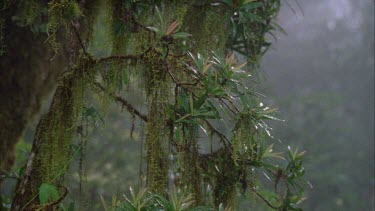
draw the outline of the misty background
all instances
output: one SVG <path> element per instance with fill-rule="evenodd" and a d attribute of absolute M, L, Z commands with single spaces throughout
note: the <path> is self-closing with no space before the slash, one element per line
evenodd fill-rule
<path fill-rule="evenodd" d="M 265 79 L 261 84 L 260 91 L 267 96 L 265 100 L 273 106 L 279 108 L 279 117 L 286 122 L 272 122 L 274 141 L 283 152 L 290 145 L 307 151 L 304 163 L 306 170 L 306 178 L 314 187 L 305 186 L 306 199 L 301 206 L 307 211 L 338 210 L 342 211 L 367 210 L 374 210 L 374 189 L 375 185 L 374 164 L 374 1 L 370 0 L 298 0 L 300 1 L 289 0 L 283 2 L 277 22 L 287 33 L 275 32 L 276 38 L 269 36 L 273 43 L 272 47 L 265 55 L 262 66 Z M 100 196 L 108 200 L 115 194 L 120 197 L 124 193 L 128 193 L 129 186 L 138 186 L 137 177 L 143 173 L 140 169 L 145 168 L 140 166 L 142 138 L 138 131 L 143 130 L 142 125 L 134 129 L 133 140 L 129 138 L 131 129 L 130 116 L 125 112 L 118 113 L 120 106 L 115 105 L 107 113 L 104 126 L 92 130 L 92 137 L 88 142 L 84 154 L 85 159 L 77 158 L 66 177 L 72 193 L 66 201 L 79 201 L 80 206 L 101 211 Z M 25 132 L 24 140 L 17 146 L 18 153 L 16 169 L 21 167 L 28 156 L 39 115 Z M 15 183 L 10 181 L 2 191 L 4 193 L 11 193 Z M 137 100 L 137 91 L 127 98 Z M 50 100 L 46 99 L 44 109 L 46 111 Z"/>
<path fill-rule="evenodd" d="M 298 4 L 294 1 L 288 1 L 289 5 L 283 4 L 277 22 L 283 27 L 287 35 L 278 33 L 278 38 L 263 60 L 263 69 L 267 76 L 267 80 L 263 84 L 263 88 L 274 106 L 279 108 L 281 118 L 287 121 L 274 124 L 274 136 L 285 146 L 289 145 L 298 147 L 307 151 L 304 163 L 306 170 L 306 177 L 313 185 L 312 189 L 306 189 L 307 198 L 302 207 L 306 210 L 374 210 L 374 91 L 374 1 L 368 0 L 325 0 L 305 1 L 299 0 Z"/>

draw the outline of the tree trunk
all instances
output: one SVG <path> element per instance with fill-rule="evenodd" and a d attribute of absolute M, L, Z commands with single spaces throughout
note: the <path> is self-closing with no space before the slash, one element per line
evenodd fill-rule
<path fill-rule="evenodd" d="M 29 27 L 19 27 L 11 18 L 17 11 L 16 5 L 12 4 L 7 10 L 1 11 L 3 17 L 5 17 L 3 28 L 4 35 L 3 40 L 5 53 L 0 56 L 0 94 L 2 98 L 0 102 L 0 168 L 6 171 L 10 171 L 15 159 L 15 145 L 22 135 L 23 132 L 28 123 L 32 118 L 40 109 L 42 99 L 52 90 L 55 85 L 57 78 L 64 69 L 60 65 L 66 63 L 66 57 L 61 52 L 52 62 L 53 53 L 50 46 L 45 43 L 47 36 L 43 34 L 31 32 Z"/>
<path fill-rule="evenodd" d="M 84 87 L 79 83 L 83 78 L 81 72 L 82 69 L 78 68 L 65 73 L 60 79 L 49 111 L 40 121 L 38 125 L 33 144 L 33 148 L 22 179 L 18 185 L 11 210 L 33 209 L 40 208 L 39 201 L 37 197 L 40 185 L 44 183 L 51 184 L 57 187 L 61 186 L 62 177 L 69 163 L 70 153 L 69 149 L 71 140 L 75 130 L 75 124 L 79 114 L 80 106 L 79 100 L 84 100 L 80 98 Z"/>

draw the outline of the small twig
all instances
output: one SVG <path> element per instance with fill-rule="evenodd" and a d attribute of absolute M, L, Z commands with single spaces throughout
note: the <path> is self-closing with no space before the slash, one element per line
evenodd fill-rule
<path fill-rule="evenodd" d="M 293 13 L 295 15 L 297 15 L 297 13 L 295 9 L 294 9 L 292 5 L 291 7 L 291 5 L 287 0 L 285 1 L 284 1 L 289 8 Z"/>
<path fill-rule="evenodd" d="M 195 86 L 200 82 L 198 81 L 194 82 L 196 83 L 185 83 L 179 82 L 176 78 L 171 72 L 168 64 L 166 64 L 167 73 L 169 74 L 172 79 L 172 80 L 176 85 L 177 87 L 182 86 Z"/>
<path fill-rule="evenodd" d="M 13 173 L 8 172 L 2 169 L 0 169 L 0 180 L 5 179 L 12 179 L 19 180 L 20 178 L 16 175 Z"/>
<path fill-rule="evenodd" d="M 96 60 L 97 65 L 99 63 L 109 62 L 113 60 L 135 60 L 140 59 L 144 57 L 144 54 L 134 55 L 128 54 L 130 55 L 114 55 L 110 56 L 97 59 Z"/>
<path fill-rule="evenodd" d="M 176 85 L 176 86 L 180 86 L 181 85 L 180 82 L 177 81 L 177 80 L 170 71 L 168 64 L 166 64 L 167 73 L 169 74 L 173 81 Z"/>
<path fill-rule="evenodd" d="M 132 123 L 131 123 L 130 138 L 133 139 L 133 134 L 135 127 L 135 116 L 134 111 L 130 114 L 132 115 L 131 118 Z"/>
<path fill-rule="evenodd" d="M 130 113 L 136 115 L 142 119 L 143 121 L 147 122 L 148 120 L 147 115 L 143 114 L 139 111 L 132 105 L 127 101 L 119 96 L 112 93 L 111 95 L 114 97 L 115 101 L 116 101 L 122 104 L 122 107 L 127 109 Z M 105 90 L 105 88 L 99 83 L 95 82 L 94 84 L 99 88 L 100 88 L 100 90 L 104 92 Z"/>
<path fill-rule="evenodd" d="M 231 144 L 227 137 L 222 133 L 213 127 L 213 125 L 207 120 L 203 120 L 211 131 L 215 133 L 222 141 L 223 139 L 223 143 L 226 148 L 227 146 L 226 141 L 230 146 Z"/>
<path fill-rule="evenodd" d="M 241 112 L 240 111 L 235 104 L 231 99 L 227 99 L 226 97 L 226 99 L 232 106 L 237 112 Z"/>
<path fill-rule="evenodd" d="M 69 191 L 68 190 L 66 187 L 63 187 L 65 191 L 63 195 L 59 197 L 56 201 L 46 204 L 32 205 L 31 206 L 26 208 L 26 210 L 53 210 L 53 207 L 59 205 L 62 201 L 67 195 Z M 21 210 L 25 208 L 25 207 L 21 209 Z"/>
<path fill-rule="evenodd" d="M 52 208 L 52 207 L 57 205 L 61 203 L 61 202 L 67 195 L 69 191 L 68 192 L 68 188 L 64 187 L 63 187 L 65 191 L 63 195 L 57 200 L 56 201 L 51 203 L 47 205 L 47 208 Z"/>
<path fill-rule="evenodd" d="M 146 31 L 147 31 L 155 35 L 156 35 L 156 32 L 145 26 L 141 24 L 137 21 L 133 15 L 131 16 L 131 20 L 134 24 L 135 25 L 145 30 Z"/>
<path fill-rule="evenodd" d="M 188 68 L 184 69 L 186 68 L 183 68 L 183 71 L 190 75 L 194 75 L 198 76 L 196 77 L 199 81 L 199 77 L 201 77 L 201 73 L 197 72 L 199 71 L 193 70 L 194 69 L 190 66 L 191 65 L 183 62 L 182 63 Z"/>
<path fill-rule="evenodd" d="M 181 58 L 187 56 L 187 53 L 184 53 L 180 55 L 175 55 L 171 53 L 170 54 L 171 56 L 175 58 Z"/>
<path fill-rule="evenodd" d="M 95 62 L 97 64 L 102 63 L 109 62 L 113 60 L 136 60 L 145 58 L 145 56 L 152 48 L 150 47 L 142 53 L 140 54 L 136 54 L 118 55 L 113 55 L 106 57 L 96 59 Z"/>
<path fill-rule="evenodd" d="M 262 199 L 267 205 L 273 209 L 278 210 L 279 208 L 271 204 L 271 202 L 270 202 L 266 199 L 258 192 L 256 191 L 255 187 L 252 187 L 252 190 L 255 194 L 256 192 L 256 195 Z"/>
<path fill-rule="evenodd" d="M 232 108 L 228 105 L 227 104 L 222 98 L 219 98 L 219 101 L 223 103 L 228 109 L 229 110 L 235 115 L 238 114 L 233 110 L 232 109 Z"/>
<path fill-rule="evenodd" d="M 135 108 L 134 106 L 129 103 L 124 99 L 119 96 L 114 96 L 116 101 L 121 103 L 123 107 L 124 107 L 130 112 L 133 114 L 137 115 L 139 117 L 144 121 L 147 122 L 148 120 L 147 116 L 143 114 L 136 109 Z"/>

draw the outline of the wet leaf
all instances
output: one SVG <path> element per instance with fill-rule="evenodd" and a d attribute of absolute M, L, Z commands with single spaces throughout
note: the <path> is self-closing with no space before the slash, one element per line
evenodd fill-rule
<path fill-rule="evenodd" d="M 39 200 L 41 204 L 44 204 L 55 201 L 59 199 L 59 195 L 56 186 L 50 184 L 44 183 L 42 183 L 39 189 Z"/>

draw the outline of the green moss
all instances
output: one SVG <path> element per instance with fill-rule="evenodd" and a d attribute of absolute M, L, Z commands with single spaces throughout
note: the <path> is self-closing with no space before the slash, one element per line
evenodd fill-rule
<path fill-rule="evenodd" d="M 203 6 L 199 7 L 191 6 L 186 13 L 190 15 L 185 16 L 183 30 L 191 34 L 194 39 L 192 40 L 191 45 L 191 49 L 194 49 L 194 53 L 199 53 L 205 56 L 210 55 L 213 51 L 218 53 L 220 52 L 224 54 L 228 37 L 229 32 L 226 21 L 222 16 L 214 11 L 212 11 Z"/>
<path fill-rule="evenodd" d="M 98 8 L 98 0 L 90 1 L 84 3 L 82 10 L 78 3 L 73 0 L 55 0 L 48 3 L 48 16 L 47 31 L 49 43 L 51 44 L 53 50 L 56 55 L 61 46 L 56 35 L 58 31 L 63 27 L 69 32 L 73 26 L 72 27 L 73 21 L 77 20 L 79 16 L 85 15 L 85 17 L 80 25 L 79 34 L 81 40 L 86 41 L 90 38 L 92 38 L 93 26 L 95 21 L 97 8 Z M 76 33 L 74 39 L 78 39 Z"/>
<path fill-rule="evenodd" d="M 166 107 L 169 101 L 171 95 L 170 90 L 170 81 L 167 79 L 165 69 L 161 64 L 162 60 L 160 55 L 150 52 L 147 56 L 149 62 L 146 69 L 147 93 L 148 116 L 146 142 L 147 162 L 147 186 L 150 187 L 151 191 L 165 195 L 168 181 L 168 153 L 167 149 L 168 143 L 168 131 L 165 126 L 168 118 L 167 116 Z"/>
<path fill-rule="evenodd" d="M 179 173 L 181 174 L 180 185 L 182 187 L 188 192 L 192 194 L 194 198 L 194 203 L 196 206 L 204 204 L 204 198 L 202 194 L 203 187 L 202 186 L 202 179 L 201 170 L 199 163 L 199 156 L 198 133 L 198 129 L 197 125 L 187 124 L 184 124 L 181 129 L 183 135 L 182 140 L 178 140 L 178 146 L 177 151 L 179 160 L 178 163 L 180 168 Z"/>
<path fill-rule="evenodd" d="M 41 1 L 35 0 L 31 0 L 29 1 L 20 1 L 17 6 L 17 10 L 12 18 L 12 20 L 14 20 L 18 26 L 25 27 L 30 27 L 33 32 L 38 33 L 45 33 L 46 31 L 46 24 L 44 19 L 47 13 L 48 6 L 47 3 Z"/>
<path fill-rule="evenodd" d="M 237 166 L 239 165 L 249 158 L 253 161 L 256 161 L 258 157 L 259 143 L 256 136 L 254 125 L 251 112 L 243 112 L 240 116 L 235 126 L 231 142 L 232 143 L 233 151 L 232 157 Z"/>
<path fill-rule="evenodd" d="M 82 13 L 78 4 L 79 3 L 73 2 L 69 2 L 64 8 L 63 13 L 63 17 L 68 20 L 74 20 L 78 18 Z"/>
<path fill-rule="evenodd" d="M 68 166 L 70 157 L 70 151 L 69 149 L 72 138 L 76 131 L 76 124 L 81 114 L 81 111 L 83 107 L 83 94 L 85 87 L 85 83 L 81 83 L 81 79 L 85 78 L 76 74 L 76 69 L 63 75 L 59 82 L 50 111 L 43 120 L 42 124 L 42 128 L 35 138 L 40 139 L 39 157 L 38 155 L 37 160 L 40 166 L 38 174 L 42 175 L 41 181 L 44 183 L 51 183 L 58 182 Z"/>
<path fill-rule="evenodd" d="M 205 173 L 203 179 L 205 182 L 205 184 L 209 184 L 212 188 L 212 192 L 205 192 L 205 195 L 209 195 L 212 194 L 212 204 L 217 208 L 222 204 L 227 208 L 231 208 L 231 210 L 237 210 L 237 184 L 239 181 L 241 171 L 240 167 L 236 166 L 232 159 L 231 149 L 227 148 L 222 148 L 204 157 L 200 161 L 200 165 Z"/>
<path fill-rule="evenodd" d="M 70 150 L 70 144 L 72 139 L 76 132 L 77 125 L 76 124 L 81 115 L 81 111 L 83 107 L 83 92 L 87 87 L 87 83 L 92 83 L 93 75 L 89 73 L 91 68 L 88 61 L 83 60 L 81 64 L 64 73 L 59 79 L 57 88 L 50 108 L 47 114 L 43 116 L 38 125 L 34 140 L 34 145 L 32 151 L 35 157 L 31 166 L 28 166 L 26 172 L 30 171 L 30 178 L 26 179 L 26 184 L 18 187 L 17 194 L 20 194 L 16 197 L 19 205 L 31 207 L 39 203 L 32 197 L 38 194 L 39 186 L 43 183 L 52 184 L 58 187 L 60 186 L 65 172 L 72 157 Z M 28 201 L 32 203 L 27 204 Z"/>

